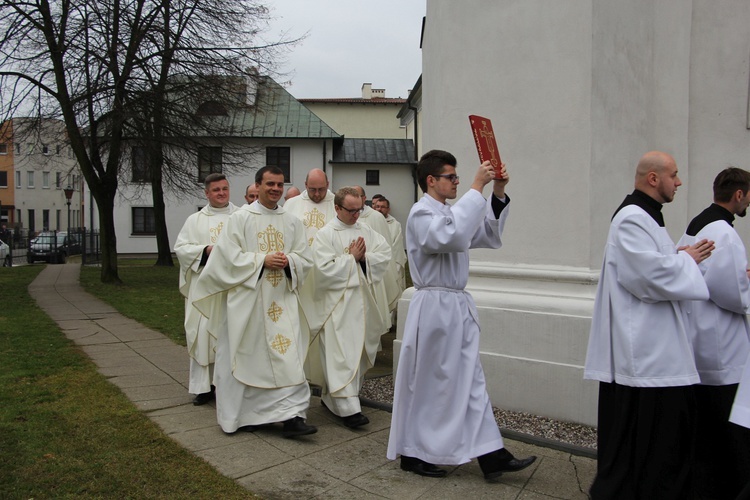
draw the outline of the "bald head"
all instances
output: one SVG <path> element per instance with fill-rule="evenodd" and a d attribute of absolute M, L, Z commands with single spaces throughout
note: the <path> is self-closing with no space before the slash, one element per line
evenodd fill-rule
<path fill-rule="evenodd" d="M 292 186 L 288 188 L 284 198 L 285 198 L 285 201 L 289 201 L 288 200 L 301 194 L 299 189 L 294 186 Z"/>
<path fill-rule="evenodd" d="M 320 169 L 312 169 L 307 174 L 305 182 L 305 186 L 310 200 L 316 203 L 320 203 L 325 197 L 327 193 L 329 185 L 328 179 L 326 173 Z"/>
<path fill-rule="evenodd" d="M 250 204 L 257 200 L 259 195 L 259 190 L 257 184 L 250 184 L 246 189 L 245 198 L 248 204 Z"/>
<path fill-rule="evenodd" d="M 660 203 L 668 203 L 672 201 L 677 189 L 682 183 L 677 175 L 678 170 L 674 158 L 667 153 L 659 151 L 650 151 L 642 156 L 636 168 L 635 183 L 635 188 L 645 193 Z"/>

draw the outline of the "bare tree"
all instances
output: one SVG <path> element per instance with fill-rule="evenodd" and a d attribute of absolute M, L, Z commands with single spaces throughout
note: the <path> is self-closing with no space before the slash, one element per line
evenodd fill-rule
<path fill-rule="evenodd" d="M 226 110 L 246 106 L 247 89 L 257 87 L 258 67 L 265 73 L 273 73 L 281 52 L 299 40 L 282 40 L 250 46 L 249 42 L 256 40 L 268 21 L 268 11 L 264 6 L 251 2 L 231 2 L 216 0 L 196 2 L 192 0 L 163 1 L 160 13 L 160 29 L 154 31 L 141 48 L 142 55 L 138 75 L 143 79 L 141 92 L 131 97 L 131 111 L 125 123 L 128 138 L 143 151 L 150 183 L 155 216 L 158 255 L 156 265 L 173 265 L 166 223 L 165 191 L 180 192 L 194 188 L 199 179 L 195 167 L 195 151 L 202 146 L 221 144 L 228 145 L 227 139 L 237 133 L 235 121 L 229 119 Z M 233 162 L 232 147 L 225 148 L 223 161 L 225 173 L 231 173 Z"/>
<path fill-rule="evenodd" d="M 29 109 L 41 117 L 59 117 L 66 123 L 71 147 L 98 207 L 102 256 L 101 280 L 105 282 L 119 282 L 114 208 L 125 147 L 132 142 L 145 145 L 159 231 L 158 244 L 161 263 L 171 263 L 165 220 L 163 185 L 178 186 L 192 180 L 183 169 L 170 170 L 165 180 L 163 167 L 168 164 L 169 151 L 195 143 L 197 127 L 205 130 L 208 122 L 196 118 L 195 109 L 200 95 L 231 96 L 233 84 L 213 85 L 206 95 L 211 76 L 217 81 L 231 82 L 236 75 L 248 75 L 248 67 L 270 68 L 275 50 L 290 42 L 250 46 L 269 17 L 266 7 L 250 0 L 0 0 L 0 112 L 5 118 Z M 168 137 L 172 147 L 165 149 Z"/>

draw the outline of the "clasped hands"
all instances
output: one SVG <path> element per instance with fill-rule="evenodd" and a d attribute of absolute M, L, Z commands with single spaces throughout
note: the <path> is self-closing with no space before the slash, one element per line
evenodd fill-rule
<path fill-rule="evenodd" d="M 357 262 L 362 261 L 365 257 L 366 250 L 366 246 L 364 238 L 360 236 L 356 240 L 352 240 L 349 246 L 349 254 L 353 256 Z"/>
<path fill-rule="evenodd" d="M 276 252 L 274 253 L 270 253 L 265 256 L 264 263 L 265 268 L 281 270 L 288 266 L 288 259 L 283 252 Z"/>

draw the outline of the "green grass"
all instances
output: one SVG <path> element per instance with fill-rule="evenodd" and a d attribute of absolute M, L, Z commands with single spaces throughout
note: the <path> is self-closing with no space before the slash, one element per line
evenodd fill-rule
<path fill-rule="evenodd" d="M 38 308 L 26 289 L 44 266 L 21 266 L 12 268 L 0 268 L 0 288 L 3 298 L 0 313 L 0 433 L 0 498 L 186 498 L 247 498 L 250 494 L 232 480 L 221 475 L 208 464 L 172 441 L 116 388 L 97 372 L 93 363 L 70 341 L 66 339 L 55 323 Z M 156 287 L 141 293 L 147 302 L 161 303 L 160 288 Z M 147 274 L 161 280 L 171 276 L 159 270 Z"/>
<path fill-rule="evenodd" d="M 118 270 L 123 285 L 103 284 L 100 280 L 100 268 L 83 266 L 80 276 L 80 283 L 86 291 L 111 305 L 122 314 L 164 334 L 180 345 L 186 346 L 184 330 L 184 299 L 178 291 L 179 267 L 155 267 L 152 260 L 130 259 L 119 259 Z"/>

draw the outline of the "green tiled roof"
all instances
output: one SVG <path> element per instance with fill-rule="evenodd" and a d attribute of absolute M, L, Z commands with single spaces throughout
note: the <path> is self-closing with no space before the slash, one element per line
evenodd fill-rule
<path fill-rule="evenodd" d="M 269 77 L 260 77 L 255 105 L 234 106 L 228 109 L 228 116 L 208 118 L 224 122 L 222 129 L 226 130 L 226 137 L 262 138 L 317 139 L 342 138 L 339 134 L 298 101 L 285 89 Z"/>
<path fill-rule="evenodd" d="M 334 151 L 331 163 L 387 164 L 416 164 L 412 139 L 346 139 L 334 143 Z"/>

